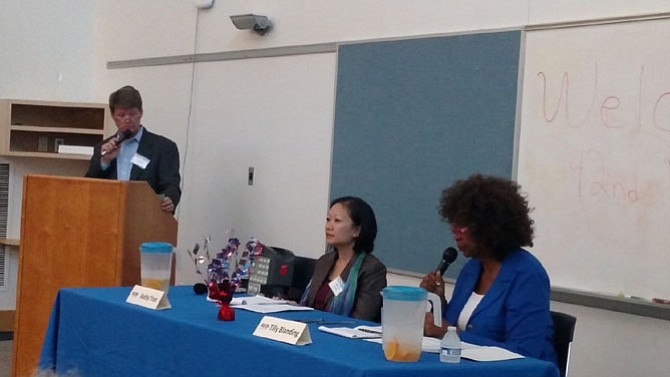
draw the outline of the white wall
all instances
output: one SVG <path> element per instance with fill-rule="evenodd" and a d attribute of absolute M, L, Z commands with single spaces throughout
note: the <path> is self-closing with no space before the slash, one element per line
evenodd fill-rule
<path fill-rule="evenodd" d="M 26 0 L 24 1 L 0 1 L 0 39 L 2 46 L 0 53 L 0 66 L 2 70 L 0 77 L 0 98 L 17 98 L 73 101 L 91 98 L 93 35 L 91 31 L 96 20 L 93 16 L 97 1 L 65 0 L 52 1 Z"/>
<path fill-rule="evenodd" d="M 316 256 L 323 251 L 322 225 L 327 205 L 334 102 L 336 55 L 330 54 L 111 70 L 105 69 L 108 61 L 175 55 L 434 34 L 520 26 L 535 23 L 631 15 L 670 10 L 667 1 L 642 1 L 616 0 L 605 2 L 530 0 L 520 1 L 406 0 L 347 1 L 249 0 L 217 1 L 211 10 L 196 11 L 191 0 L 98 1 L 84 0 L 8 0 L 0 3 L 0 69 L 0 97 L 105 102 L 110 91 L 129 83 L 141 89 L 145 102 L 144 124 L 178 142 L 181 153 L 185 196 L 177 214 L 180 224 L 179 247 L 185 249 L 208 234 L 221 247 L 226 229 L 234 226 L 242 239 L 253 234 L 269 243 L 279 243 L 304 255 Z M 579 318 L 571 368 L 571 376 L 661 376 L 662 357 L 670 352 L 670 325 L 658 320 L 556 303 L 551 304 Z M 10 235 L 18 236 L 20 178 L 25 172 L 42 169 L 63 174 L 78 174 L 76 167 L 23 159 L 12 159 L 12 179 Z M 265 38 L 233 28 L 228 16 L 250 12 L 269 15 L 276 26 Z M 246 186 L 246 167 L 257 167 L 257 186 Z M 191 282 L 193 278 L 187 269 L 180 270 L 180 282 Z M 415 279 L 390 276 L 403 284 L 417 284 Z M 274 157 L 267 150 L 281 148 Z M 0 295 L 0 303 L 12 300 Z"/>
<path fill-rule="evenodd" d="M 0 98 L 8 98 L 71 101 L 91 101 L 93 35 L 91 31 L 95 22 L 94 15 L 97 1 L 53 1 L 27 0 L 23 1 L 4 1 L 0 3 L 0 71 Z M 71 175 L 83 175 L 87 166 L 80 161 L 50 161 L 46 159 L 7 159 L 0 158 L 0 162 L 10 162 L 10 177 L 7 237 L 19 239 L 23 176 L 27 173 L 37 173 Z M 0 310 L 13 309 L 15 305 L 18 262 L 18 248 L 6 247 L 8 259 L 7 291 L 0 291 Z"/>

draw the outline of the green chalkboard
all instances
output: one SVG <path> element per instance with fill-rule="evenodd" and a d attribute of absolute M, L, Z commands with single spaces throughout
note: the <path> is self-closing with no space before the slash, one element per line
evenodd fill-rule
<path fill-rule="evenodd" d="M 390 268 L 423 274 L 435 268 L 445 247 L 455 245 L 446 224 L 442 222 L 437 212 L 441 191 L 455 181 L 475 173 L 511 177 L 514 163 L 515 126 L 521 31 L 496 32 L 340 45 L 338 52 L 338 67 L 330 198 L 346 195 L 360 196 L 371 204 L 377 216 L 379 230 L 374 253 Z M 460 254 L 458 259 L 446 275 L 454 277 L 465 259 Z"/>

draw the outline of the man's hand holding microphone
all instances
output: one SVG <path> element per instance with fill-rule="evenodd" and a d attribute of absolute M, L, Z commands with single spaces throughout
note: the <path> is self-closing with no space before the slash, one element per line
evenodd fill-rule
<path fill-rule="evenodd" d="M 132 137 L 132 132 L 129 130 L 122 132 L 117 132 L 116 136 L 111 138 L 101 146 L 101 161 L 106 164 L 111 163 L 118 155 L 122 142 Z"/>

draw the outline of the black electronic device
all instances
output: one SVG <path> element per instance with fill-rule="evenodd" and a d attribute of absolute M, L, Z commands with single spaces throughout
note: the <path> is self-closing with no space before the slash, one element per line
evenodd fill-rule
<path fill-rule="evenodd" d="M 317 259 L 307 257 L 295 256 L 294 269 L 292 282 L 288 292 L 288 299 L 297 302 L 299 302 L 304 292 L 312 277 L 315 267 Z"/>
<path fill-rule="evenodd" d="M 295 258 L 294 253 L 288 250 L 276 247 L 264 246 L 261 255 L 255 257 L 251 265 L 250 269 L 247 293 L 254 295 L 259 294 L 269 297 L 275 297 L 286 298 L 289 288 L 292 283 L 294 270 Z"/>

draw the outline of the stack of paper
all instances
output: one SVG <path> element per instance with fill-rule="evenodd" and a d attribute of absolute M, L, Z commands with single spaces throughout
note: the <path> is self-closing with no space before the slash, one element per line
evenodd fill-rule
<path fill-rule="evenodd" d="M 514 359 L 519 358 L 523 358 L 523 356 L 500 347 L 488 346 L 482 346 L 471 344 L 466 342 L 462 342 L 462 348 L 461 357 L 475 361 L 494 361 Z M 441 343 L 440 339 L 424 337 L 421 351 L 433 353 L 441 353 Z"/>
<path fill-rule="evenodd" d="M 354 328 L 340 327 L 328 327 L 323 325 L 318 327 L 319 330 L 325 332 L 341 336 L 348 338 L 357 339 L 380 339 L 382 335 L 381 326 L 358 326 Z"/>
<path fill-rule="evenodd" d="M 231 301 L 231 306 L 242 309 L 258 313 L 264 313 L 262 314 L 290 311 L 307 311 L 314 310 L 313 308 L 301 306 L 294 303 L 282 300 L 276 300 L 260 296 L 248 296 L 250 297 L 235 298 Z"/>
<path fill-rule="evenodd" d="M 87 146 L 70 145 L 60 144 L 62 145 L 58 145 L 58 153 L 77 154 L 89 156 L 93 156 L 93 147 Z"/>
<path fill-rule="evenodd" d="M 475 361 L 497 361 L 523 358 L 523 356 L 500 347 L 474 345 L 466 342 L 462 342 L 462 348 L 461 357 Z M 353 328 L 342 327 L 332 328 L 324 326 L 317 328 L 321 331 L 349 338 L 359 339 L 382 344 L 382 326 L 360 326 Z M 441 353 L 441 340 L 436 338 L 427 337 L 423 337 L 422 344 L 422 351 L 432 353 Z"/>
<path fill-rule="evenodd" d="M 524 356 L 518 354 L 503 348 L 491 346 L 479 346 L 466 343 L 463 342 L 463 347 L 461 355 L 464 358 L 476 361 L 496 361 L 523 358 Z M 472 347 L 465 348 L 466 344 Z"/>

